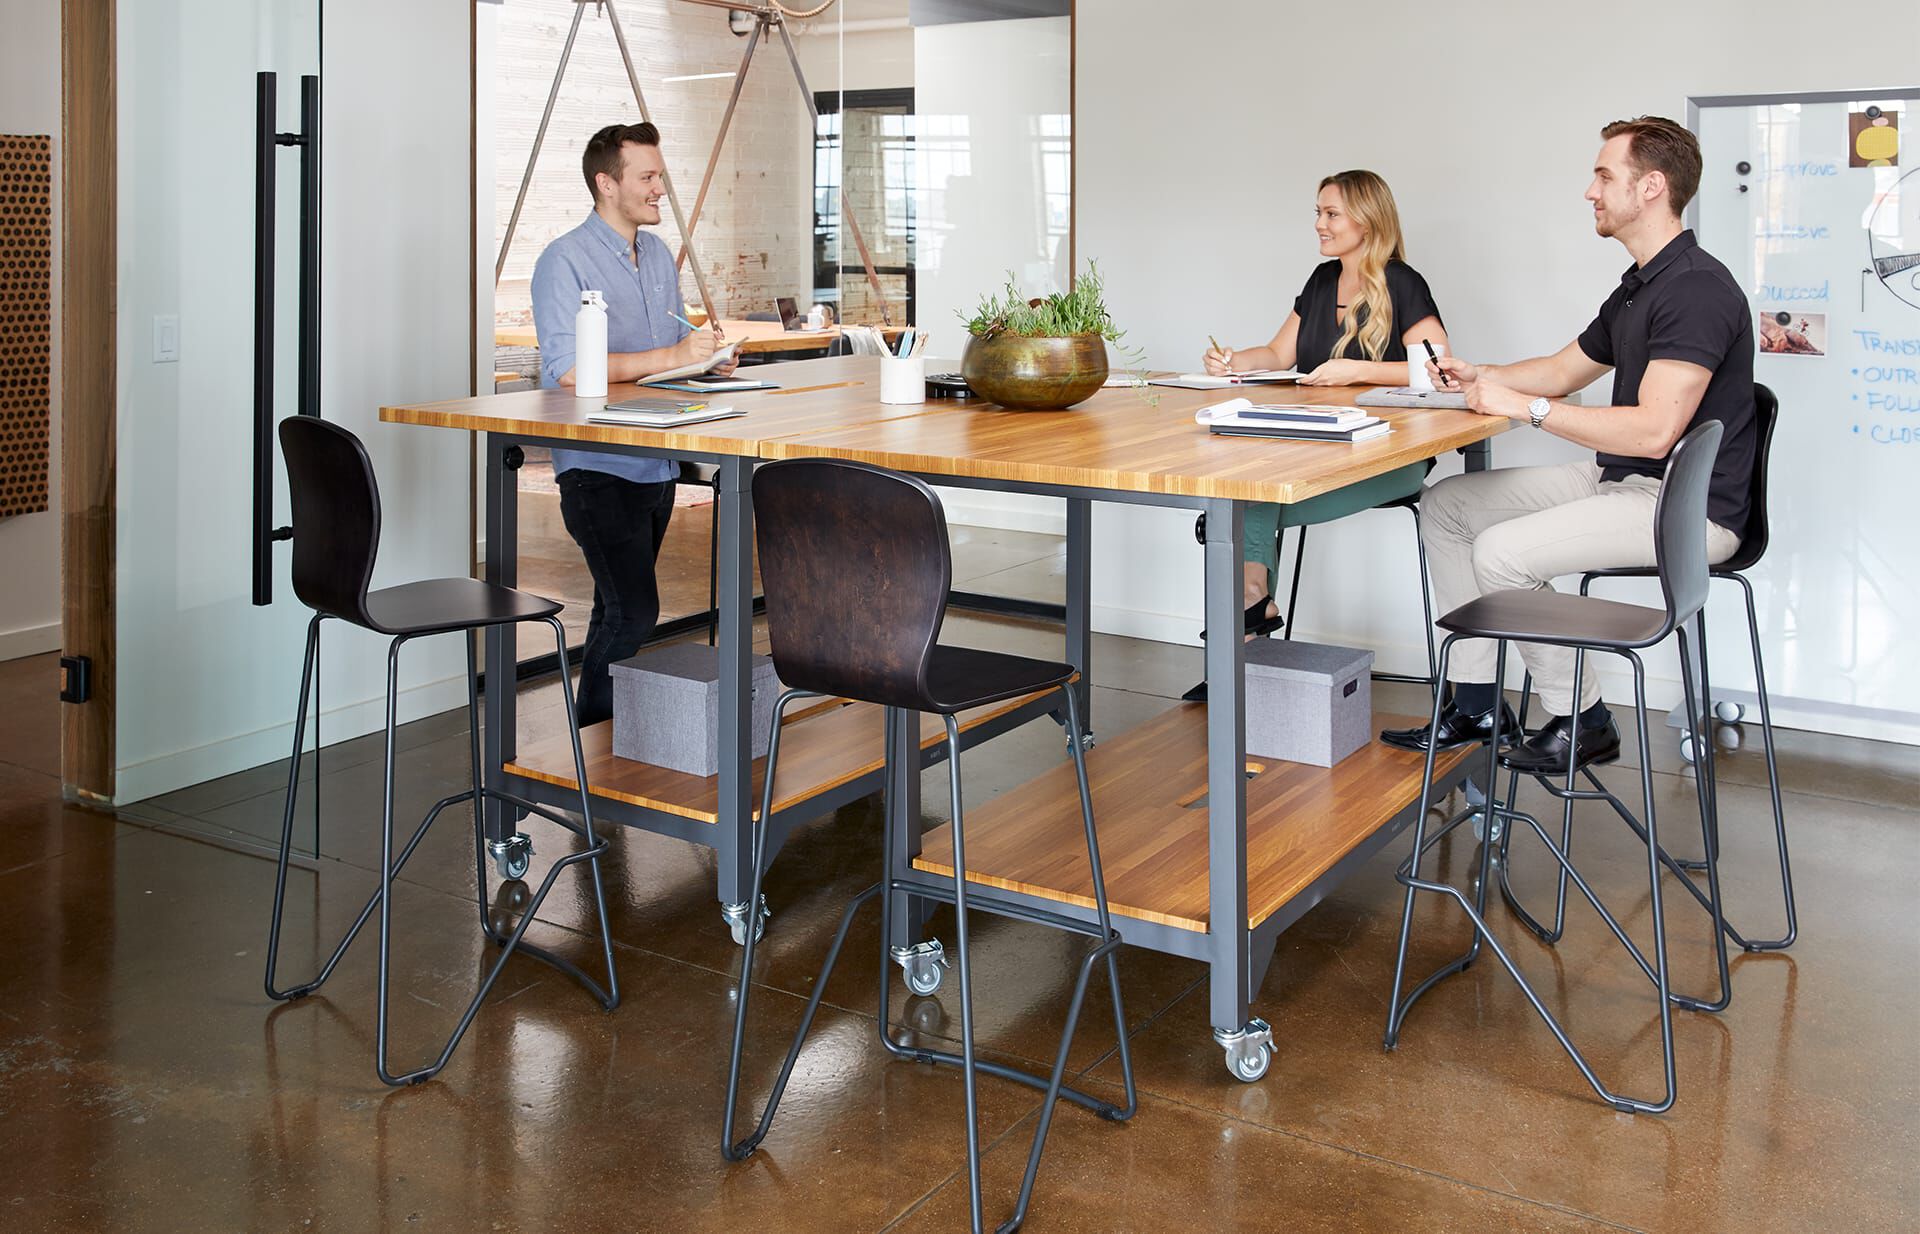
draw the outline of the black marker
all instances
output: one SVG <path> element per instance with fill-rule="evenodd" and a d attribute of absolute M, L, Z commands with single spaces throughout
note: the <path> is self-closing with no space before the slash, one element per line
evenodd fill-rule
<path fill-rule="evenodd" d="M 1438 357 L 1431 344 L 1427 339 L 1423 338 L 1420 343 L 1426 350 L 1430 360 L 1444 385 L 1450 386 L 1453 384 L 1451 377 L 1438 365 Z"/>

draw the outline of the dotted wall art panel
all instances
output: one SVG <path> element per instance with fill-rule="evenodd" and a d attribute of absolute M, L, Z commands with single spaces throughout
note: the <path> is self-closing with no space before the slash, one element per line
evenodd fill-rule
<path fill-rule="evenodd" d="M 52 194 L 51 137 L 0 135 L 0 518 L 44 511 L 48 508 L 50 429 Z"/>

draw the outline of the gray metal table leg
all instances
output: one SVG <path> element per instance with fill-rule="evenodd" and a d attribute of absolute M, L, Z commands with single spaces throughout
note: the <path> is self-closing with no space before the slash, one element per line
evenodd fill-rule
<path fill-rule="evenodd" d="M 753 459 L 728 458 L 721 461 L 716 480 L 716 499 L 719 509 L 718 581 L 719 761 L 717 839 L 717 891 L 725 919 L 734 926 L 737 941 L 744 941 L 746 910 L 745 899 L 752 884 L 752 833 L 754 804 L 751 791 L 752 751 L 751 723 L 752 555 L 753 538 L 750 487 Z"/>
<path fill-rule="evenodd" d="M 1245 743 L 1243 697 L 1244 643 L 1242 639 L 1241 564 L 1244 508 L 1238 503 L 1211 499 L 1206 509 L 1205 586 L 1207 708 L 1210 1015 L 1216 1039 L 1226 1051 L 1229 1070 L 1238 1078 L 1251 1082 L 1265 1073 L 1270 1055 L 1269 1028 L 1249 1015 L 1250 990 L 1245 798 Z"/>
<path fill-rule="evenodd" d="M 1066 559 L 1065 604 L 1066 659 L 1081 672 L 1076 689 L 1081 718 L 1090 744 L 1094 728 L 1091 700 L 1091 545 L 1091 501 L 1085 498 L 1071 497 L 1066 499 Z"/>
<path fill-rule="evenodd" d="M 485 689 L 483 743 L 483 783 L 490 789 L 501 788 L 502 769 L 516 754 L 517 626 L 488 626 L 484 635 Z M 485 577 L 488 582 L 511 588 L 517 584 L 517 490 L 520 447 L 497 434 L 486 436 L 484 484 Z M 489 794 L 484 803 L 485 836 L 490 843 L 504 842 L 514 831 L 518 821 L 508 816 L 508 805 Z"/>
<path fill-rule="evenodd" d="M 886 873 L 889 878 L 903 877 L 911 872 L 911 860 L 922 851 L 921 779 L 918 717 L 913 713 L 890 711 L 886 733 L 888 766 L 883 791 L 883 825 L 891 832 L 894 867 Z M 897 957 L 919 944 L 934 904 L 926 899 L 903 892 L 886 892 L 890 897 L 888 946 Z"/>

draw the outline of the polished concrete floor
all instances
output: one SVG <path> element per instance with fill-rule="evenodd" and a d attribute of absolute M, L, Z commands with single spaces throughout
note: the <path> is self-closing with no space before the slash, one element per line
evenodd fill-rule
<path fill-rule="evenodd" d="M 375 939 L 360 942 L 318 997 L 276 1007 L 260 991 L 272 868 L 258 847 L 279 828 L 284 768 L 264 767 L 105 815 L 60 800 L 51 656 L 0 665 L 0 1157 L 0 1230 L 947 1230 L 965 1227 L 961 1084 L 952 1072 L 890 1061 L 874 1037 L 876 921 L 861 918 L 776 1124 L 753 1160 L 729 1166 L 717 1148 L 738 953 L 718 916 L 707 851 L 635 831 L 617 835 L 607 881 L 624 1003 L 610 1015 L 544 965 L 515 960 L 440 1080 L 395 1092 L 373 1075 Z M 1264 1081 L 1236 1083 L 1210 1038 L 1201 966 L 1128 947 L 1120 965 L 1142 1107 L 1124 1126 L 1064 1106 L 1055 1122 L 1028 1229 L 1085 1231 L 1447 1229 L 1911 1230 L 1920 1224 L 1920 982 L 1914 975 L 1920 850 L 1920 756 L 1911 748 L 1790 732 L 1781 741 L 1803 937 L 1789 954 L 1737 958 L 1732 1008 L 1718 1017 L 1677 1011 L 1680 1101 L 1665 1117 L 1627 1116 L 1600 1105 L 1499 966 L 1483 962 L 1427 997 L 1392 1054 L 1379 1044 L 1402 903 L 1391 873 L 1402 845 L 1372 861 L 1287 933 L 1254 1006 L 1272 1024 L 1278 1053 Z M 745 1089 L 764 1098 L 846 898 L 875 876 L 877 809 L 866 801 L 800 828 L 768 879 L 774 916 L 758 966 Z M 476 928 L 470 829 L 448 818 L 422 847 L 397 894 L 393 1061 L 412 1064 L 436 1047 L 491 958 Z M 1652 991 L 1589 910 L 1577 908 L 1559 948 L 1540 947 L 1497 912 L 1500 934 L 1609 1079 L 1641 1096 L 1661 1087 Z M 294 872 L 282 971 L 303 976 L 365 899 L 377 861 L 378 745 L 368 738 L 327 748 L 318 869 Z M 1031 926 L 988 920 L 975 929 L 980 1038 L 995 1057 L 1049 1059 L 1080 945 Z M 1739 924 L 1761 934 L 1780 925 L 1757 733 L 1721 764 L 1729 898 Z M 1097 638 L 1095 727 L 1114 732 L 1169 705 L 1198 669 L 1195 650 Z M 1594 884 L 1642 941 L 1650 923 L 1643 851 L 1610 815 L 1582 808 L 1577 844 Z M 984 1080 L 981 1111 L 989 1213 L 1009 1211 L 1038 1107 L 1037 1094 Z M 400 797 L 416 811 L 468 777 L 464 717 L 453 713 L 408 727 Z M 992 741 L 966 759 L 968 801 L 981 801 L 1062 757 L 1057 729 L 1041 722 Z M 581 878 L 564 873 L 531 936 L 583 961 L 595 954 Z M 1713 977 L 1702 915 L 1669 884 L 1669 931 L 1680 988 L 1701 991 Z M 1082 1084 L 1117 1092 L 1116 1038 L 1097 982 L 1071 1063 Z M 893 1034 L 952 1046 L 959 1024 L 951 980 L 934 999 L 908 999 L 896 979 Z M 1661 819 L 1676 849 L 1688 848 L 1693 783 L 1664 740 L 1654 758 Z M 1058 646 L 1058 630 L 956 616 L 953 638 L 1034 652 Z M 1413 966 L 1421 972 L 1461 945 L 1461 918 L 1437 902 L 1420 906 Z M 985 532 L 975 550 L 1027 574 L 1053 573 L 1048 551 Z M 1517 845 L 1514 879 L 1536 901 L 1551 890 L 1542 852 Z M 527 690 L 523 726 L 554 721 L 552 685 Z M 564 846 L 555 831 L 538 830 L 535 878 Z M 1441 856 L 1457 878 L 1473 855 L 1465 842 Z M 489 907 L 504 914 L 507 892 L 488 871 Z M 927 779 L 929 813 L 944 799 L 943 772 Z"/>

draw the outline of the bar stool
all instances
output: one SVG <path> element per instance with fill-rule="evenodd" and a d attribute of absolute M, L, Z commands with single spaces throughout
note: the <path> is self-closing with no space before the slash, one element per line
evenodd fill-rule
<path fill-rule="evenodd" d="M 952 578 L 946 521 L 938 495 L 917 479 L 860 463 L 794 459 L 762 465 L 751 482 L 772 656 L 779 678 L 790 686 L 775 703 L 760 813 L 753 840 L 753 888 L 748 903 L 760 900 L 783 713 L 792 700 L 826 694 L 884 706 L 890 759 L 898 725 L 918 725 L 919 712 L 939 714 L 945 722 L 955 874 L 952 886 L 895 878 L 894 829 L 885 827 L 882 878 L 848 904 L 758 1126 L 736 1142 L 735 1119 L 756 938 L 746 934 L 729 1071 L 721 1148 L 730 1161 L 746 1160 L 766 1136 L 857 910 L 876 896 L 881 899 L 881 989 L 877 1021 L 881 1042 L 896 1058 L 961 1066 L 964 1080 L 971 1229 L 983 1229 L 975 1073 L 982 1072 L 1042 1090 L 1045 1095 L 1014 1214 L 999 1230 L 1017 1229 L 1026 1214 L 1057 1098 L 1065 1097 L 1111 1121 L 1128 1120 L 1137 1106 L 1117 966 L 1120 937 L 1111 923 L 1081 741 L 1071 739 L 1098 926 L 982 896 L 968 890 L 957 712 L 1041 690 L 1058 689 L 1064 697 L 1070 734 L 1081 735 L 1073 665 L 939 644 Z M 969 945 L 969 908 L 976 907 L 1098 939 L 1081 962 L 1054 1064 L 1047 1078 L 976 1058 Z M 963 1053 L 900 1046 L 887 1035 L 892 894 L 900 891 L 954 905 Z M 1105 960 L 1127 1104 L 1118 1106 L 1063 1085 L 1064 1071 L 1090 974 Z"/>
<path fill-rule="evenodd" d="M 1745 572 L 1762 560 L 1770 537 L 1767 502 L 1770 449 L 1778 417 L 1778 399 L 1767 386 L 1755 383 L 1757 450 L 1746 529 L 1734 554 L 1709 570 L 1711 578 L 1732 580 L 1740 585 L 1744 598 L 1773 814 L 1786 922 L 1785 934 L 1773 940 L 1748 940 L 1726 922 L 1729 938 L 1749 953 L 1789 949 L 1797 937 L 1797 918 L 1775 746 L 1753 587 Z M 1682 748 L 1689 761 L 1699 764 L 1702 747 L 1712 744 L 1711 718 L 1707 718 L 1703 730 L 1690 728 Z M 1582 577 L 1581 593 L 1585 595 L 1594 579 L 1650 576 L 1651 570 L 1622 568 L 1589 572 Z M 1711 717 L 1715 710 L 1713 698 L 1702 682 L 1702 716 Z M 1677 864 L 1689 869 L 1702 868 L 1700 863 L 1682 861 Z M 1705 647 L 1703 634 L 1700 652 L 1704 660 Z M 1708 788 L 1711 795 L 1717 786 L 1710 783 Z"/>
<path fill-rule="evenodd" d="M 1384 1046 L 1393 1050 L 1412 1004 L 1444 978 L 1471 966 L 1483 942 L 1502 963 L 1601 1100 L 1624 1112 L 1661 1113 L 1672 1107 L 1676 1094 L 1671 1005 L 1714 1011 L 1726 1005 L 1729 991 L 1712 820 L 1711 767 L 1696 780 L 1721 987 L 1718 1000 L 1704 1000 L 1671 993 L 1661 888 L 1662 851 L 1658 839 L 1650 762 L 1644 666 L 1638 652 L 1675 635 L 1685 656 L 1688 622 L 1698 623 L 1709 581 L 1705 544 L 1707 490 L 1723 427 L 1711 420 L 1691 432 L 1672 449 L 1654 517 L 1655 559 L 1665 607 L 1658 609 L 1551 591 L 1513 590 L 1481 596 L 1444 615 L 1438 624 L 1449 632 L 1438 654 L 1442 678 L 1454 643 L 1463 637 L 1497 640 L 1495 696 L 1503 692 L 1506 645 L 1510 640 L 1575 648 L 1574 696 L 1578 698 L 1588 651 L 1615 653 L 1628 661 L 1633 671 L 1644 826 L 1606 791 L 1576 790 L 1572 747 L 1563 786 L 1545 785 L 1566 804 L 1561 841 L 1557 846 L 1537 820 L 1495 799 L 1462 809 L 1429 835 L 1425 815 L 1433 797 L 1434 750 L 1427 752 L 1412 852 L 1395 875 L 1407 889 Z M 1489 928 L 1484 917 L 1495 839 L 1482 842 L 1473 899 L 1452 885 L 1419 877 L 1419 866 L 1430 848 L 1481 809 L 1508 834 L 1517 822 L 1528 825 L 1657 989 L 1666 1092 L 1653 1102 L 1614 1093 L 1599 1078 Z M 1570 861 L 1572 802 L 1608 799 L 1627 816 L 1647 847 L 1654 958 L 1651 965 Z M 1468 951 L 1437 969 L 1401 1000 L 1415 896 L 1419 890 L 1441 894 L 1459 903 L 1474 927 Z M 1487 741 L 1486 785 L 1498 784 L 1498 742 Z M 1436 690 L 1432 720 L 1437 725 L 1442 704 Z M 1694 686 L 1686 680 L 1686 701 L 1691 713 Z"/>
<path fill-rule="evenodd" d="M 1372 674 L 1380 680 L 1432 682 L 1435 678 L 1436 659 L 1428 565 L 1420 529 L 1420 494 L 1435 461 L 1426 459 L 1300 502 L 1277 506 L 1275 541 L 1276 562 L 1283 560 L 1287 529 L 1298 528 L 1299 534 L 1286 611 L 1263 621 L 1250 633 L 1266 633 L 1283 628 L 1285 640 L 1293 637 L 1308 527 L 1333 522 L 1372 509 L 1403 509 L 1412 514 L 1419 565 L 1429 674 L 1425 679 L 1385 673 Z M 1183 694 L 1183 701 L 1206 701 L 1206 684 L 1203 680 Z M 1195 535 L 1199 543 L 1205 544 L 1206 515 L 1196 516 Z M 1249 508 L 1250 515 L 1260 507 L 1258 503 Z"/>
<path fill-rule="evenodd" d="M 561 665 L 567 662 L 560 604 L 538 596 L 468 578 L 432 579 L 368 592 L 380 535 L 381 506 L 373 467 L 361 442 L 350 431 L 315 417 L 295 416 L 281 422 L 279 433 L 287 468 L 293 517 L 292 583 L 299 599 L 315 612 L 308 627 L 277 869 L 264 984 L 268 997 L 283 1001 L 301 998 L 323 985 L 377 906 L 380 915 L 375 1068 L 382 1082 L 397 1086 L 428 1080 L 445 1066 L 501 971 L 516 950 L 538 958 L 580 982 L 609 1011 L 619 1003 L 599 859 L 608 845 L 595 834 L 571 686 L 563 669 L 561 686 L 581 794 L 580 823 L 511 793 L 484 787 L 480 747 L 477 675 L 471 632 L 493 626 L 544 620 L 554 631 Z M 380 884 L 315 978 L 286 990 L 275 987 L 276 969 L 307 706 L 321 623 L 331 617 L 388 637 Z M 392 883 L 444 809 L 470 801 L 474 804 L 477 898 L 482 933 L 502 950 L 434 1062 L 396 1075 L 387 1065 Z M 466 643 L 473 788 L 435 802 L 394 859 L 395 740 L 399 651 L 412 638 L 460 632 Z M 510 934 L 499 933 L 488 920 L 483 803 L 489 797 L 543 817 L 581 836 L 587 847 L 556 860 Z M 607 977 L 604 989 L 571 962 L 522 940 L 562 869 L 583 861 L 590 869 Z M 511 680 L 490 687 L 513 689 Z"/>

